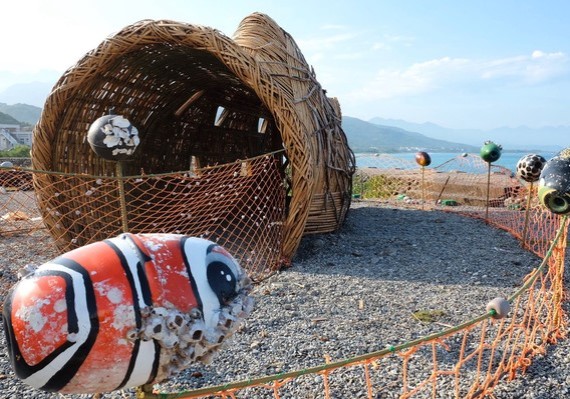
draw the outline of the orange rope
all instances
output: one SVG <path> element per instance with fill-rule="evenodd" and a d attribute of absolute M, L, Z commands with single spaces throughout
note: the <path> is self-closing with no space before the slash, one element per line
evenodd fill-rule
<path fill-rule="evenodd" d="M 370 372 L 369 368 L 370 366 L 370 362 L 364 362 L 363 365 L 365 377 L 367 396 L 369 399 L 373 399 L 372 383 L 370 377 Z"/>

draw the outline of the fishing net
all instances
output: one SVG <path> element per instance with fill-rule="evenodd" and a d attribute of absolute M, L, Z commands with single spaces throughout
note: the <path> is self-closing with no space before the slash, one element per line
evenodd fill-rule
<path fill-rule="evenodd" d="M 46 229 L 53 240 L 53 244 L 61 252 L 118 235 L 123 232 L 142 233 L 171 233 L 202 237 L 219 243 L 235 254 L 254 279 L 263 278 L 282 267 L 285 261 L 282 254 L 283 224 L 286 212 L 284 183 L 275 156 L 264 156 L 249 160 L 216 167 L 167 174 L 120 177 L 76 175 L 49 172 L 5 170 L 0 172 L 19 177 L 6 182 L 0 213 L 3 219 L 1 234 L 6 236 Z M 34 191 L 25 191 L 19 188 L 21 176 L 25 176 L 30 184 L 32 174 L 52 184 L 43 188 L 44 194 L 49 193 L 49 202 L 43 206 L 37 206 Z"/>
<path fill-rule="evenodd" d="M 507 299 L 512 307 L 507 317 L 498 320 L 493 309 L 458 325 L 449 326 L 436 333 L 363 355 L 339 360 L 331 359 L 319 366 L 189 391 L 170 393 L 139 392 L 139 396 L 146 398 L 196 398 L 200 397 L 243 398 L 255 395 L 278 398 L 287 396 L 297 385 L 320 383 L 323 398 L 346 397 L 344 380 L 361 381 L 361 389 L 350 394 L 365 397 L 423 398 L 428 397 L 480 398 L 491 394 L 497 386 L 524 373 L 537 355 L 544 355 L 549 347 L 567 336 L 567 317 L 564 308 L 567 293 L 564 284 L 564 273 L 568 220 L 548 211 L 537 202 L 535 187 L 518 179 L 506 168 L 487 164 L 474 156 L 454 158 L 441 167 L 424 169 L 403 160 L 383 155 L 373 158 L 380 161 L 376 167 L 358 169 L 355 178 L 355 196 L 397 207 L 454 212 L 483 220 L 488 224 L 508 231 L 520 240 L 522 246 L 540 256 L 542 260 L 525 278 L 521 286 Z M 273 154 L 216 168 L 153 176 L 137 176 L 125 178 L 66 175 L 19 170 L 21 174 L 46 174 L 58 181 L 56 195 L 60 206 L 49 210 L 55 227 L 63 217 L 74 220 L 51 232 L 60 245 L 74 245 L 67 237 L 76 237 L 81 240 L 121 231 L 126 225 L 128 229 L 175 231 L 187 230 L 221 240 L 238 254 L 243 251 L 245 263 L 258 278 L 269 275 L 276 268 L 263 269 L 255 265 L 279 265 L 279 246 L 286 203 L 284 194 L 262 197 L 259 193 L 282 193 L 283 178 Z M 31 191 L 26 191 L 13 185 L 1 195 L 0 214 L 4 215 L 0 239 L 7 241 L 14 235 L 36 234 L 44 229 Z M 126 218 L 121 216 L 120 187 L 123 183 L 127 209 Z M 9 215 L 17 212 L 27 213 L 28 218 L 18 219 Z M 238 201 L 231 200 L 233 213 L 224 198 L 240 197 Z M 86 212 L 100 216 L 82 219 L 81 214 Z M 171 216 L 165 219 L 155 216 L 157 211 Z M 104 192 L 112 194 L 99 195 L 97 189 L 106 185 Z M 107 217 L 102 209 L 114 209 Z M 77 227 L 70 231 L 63 229 L 65 225 Z M 45 248 L 46 241 L 34 241 Z M 97 220 L 85 224 L 80 220 Z M 90 231 L 83 237 L 81 231 Z"/>

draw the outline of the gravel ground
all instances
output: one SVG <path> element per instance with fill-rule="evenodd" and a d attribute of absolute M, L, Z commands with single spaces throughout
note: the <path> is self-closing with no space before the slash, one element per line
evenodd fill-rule
<path fill-rule="evenodd" d="M 256 285 L 252 293 L 256 301 L 255 310 L 242 328 L 215 357 L 212 365 L 191 367 L 176 378 L 160 385 L 161 390 L 174 391 L 258 377 L 323 364 L 326 356 L 335 361 L 402 343 L 465 321 L 482 314 L 488 301 L 498 296 L 507 297 L 521 285 L 523 277 L 539 264 L 540 259 L 521 248 L 508 233 L 490 227 L 481 221 L 437 211 L 402 210 L 371 202 L 354 202 L 346 223 L 339 233 L 304 237 L 291 267 Z M 536 359 L 525 375 L 511 382 L 500 384 L 494 393 L 496 398 L 561 398 L 570 396 L 570 345 L 567 340 L 549 348 L 547 356 Z M 85 398 L 90 396 L 46 394 L 27 387 L 13 376 L 6 351 L 0 352 L 0 398 Z M 335 398 L 367 398 L 361 368 L 344 368 L 331 376 L 331 390 Z M 380 363 L 381 373 L 373 373 L 375 398 L 398 398 L 401 371 L 397 370 L 398 356 L 392 356 Z M 281 398 L 323 398 L 323 382 L 319 376 L 309 375 L 297 379 L 281 391 Z M 14 282 L 16 271 L 26 259 L 15 249 L 26 245 L 27 238 L 2 238 L 0 244 L 3 261 L 10 252 L 12 269 L 5 267 L 2 278 L 5 285 Z M 432 371 L 428 363 L 431 353 L 420 353 L 419 358 L 428 357 L 426 363 L 410 365 L 410 381 Z M 438 389 L 439 398 L 453 398 L 452 384 L 443 383 Z M 418 311 L 427 311 L 436 316 L 433 322 L 420 321 L 411 314 Z M 272 393 L 262 389 L 250 389 L 247 398 L 269 398 Z M 102 395 L 106 398 L 134 398 L 133 391 L 128 390 Z M 4 333 L 0 332 L 0 345 L 5 348 Z M 454 361 L 442 353 L 441 361 Z M 431 391 L 414 397 L 431 397 Z"/>

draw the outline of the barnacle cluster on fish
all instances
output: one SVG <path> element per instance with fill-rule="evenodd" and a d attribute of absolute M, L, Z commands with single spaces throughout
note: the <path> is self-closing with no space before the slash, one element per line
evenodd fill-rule
<path fill-rule="evenodd" d="M 189 313 L 183 313 L 175 309 L 168 309 L 163 307 L 143 309 L 143 324 L 140 330 L 132 330 L 129 335 L 129 339 L 134 340 L 141 339 L 145 341 L 154 340 L 162 347 L 160 364 L 163 366 L 157 378 L 161 380 L 172 377 L 196 362 L 201 362 L 205 364 L 210 364 L 212 360 L 212 355 L 226 344 L 226 340 L 236 332 L 242 322 L 251 312 L 253 308 L 253 299 L 246 295 L 247 290 L 243 290 L 230 304 L 220 309 L 217 326 L 211 327 L 207 326 L 200 311 L 196 309 Z"/>

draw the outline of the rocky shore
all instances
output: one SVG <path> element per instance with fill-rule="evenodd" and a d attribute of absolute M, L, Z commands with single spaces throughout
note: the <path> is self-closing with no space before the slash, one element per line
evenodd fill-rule
<path fill-rule="evenodd" d="M 488 301 L 498 296 L 508 296 L 521 286 L 523 277 L 540 263 L 540 259 L 521 248 L 517 241 L 506 232 L 490 227 L 481 221 L 443 212 L 396 209 L 378 202 L 356 201 L 351 206 L 346 223 L 338 233 L 304 237 L 291 267 L 256 285 L 252 293 L 257 303 L 252 315 L 208 366 L 195 365 L 174 379 L 158 386 L 163 391 L 175 391 L 225 383 L 321 365 L 327 359 L 336 361 L 403 343 L 465 321 L 482 314 Z M 525 374 L 510 382 L 502 382 L 494 391 L 495 398 L 504 399 L 531 399 L 564 398 L 570 396 L 570 342 L 564 340 L 550 347 L 546 356 L 537 357 Z M 85 398 L 90 396 L 48 394 L 31 389 L 13 376 L 5 348 L 4 331 L 0 335 L 0 398 Z M 367 398 L 362 371 L 347 367 L 331 376 L 331 388 L 335 398 Z M 290 382 L 280 393 L 281 398 L 323 398 L 323 381 L 317 375 L 307 375 Z M 398 381 L 401 377 L 395 362 L 382 363 L 374 398 L 399 398 Z M 0 240 L 0 252 L 16 254 L 29 238 L 12 237 Z M 19 258 L 4 264 L 2 278 L 4 288 L 14 281 L 16 271 L 26 259 Z M 132 390 L 103 394 L 102 398 L 135 398 Z M 254 389 L 248 392 L 247 398 L 271 398 L 271 391 Z M 419 364 L 410 368 L 410 383 L 425 376 Z M 454 398 L 452 387 L 441 386 L 437 397 Z M 435 316 L 429 321 L 416 316 L 423 311 Z"/>

